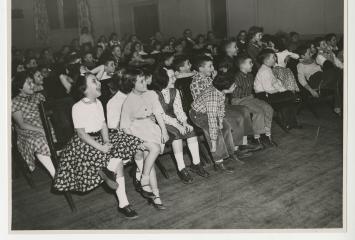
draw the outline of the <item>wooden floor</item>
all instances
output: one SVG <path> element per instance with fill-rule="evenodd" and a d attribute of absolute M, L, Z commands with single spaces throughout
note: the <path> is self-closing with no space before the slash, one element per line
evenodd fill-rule
<path fill-rule="evenodd" d="M 36 187 L 32 190 L 22 176 L 12 180 L 12 230 L 79 229 L 253 229 L 298 228 L 342 228 L 342 184 L 343 178 L 341 121 L 334 116 L 329 108 L 321 108 L 321 120 L 316 120 L 308 111 L 303 111 L 299 118 L 304 127 L 302 130 L 294 130 L 289 134 L 284 133 L 278 126 L 274 126 L 274 137 L 280 147 L 264 150 L 253 155 L 244 166 L 238 168 L 233 175 L 216 174 L 210 166 L 211 177 L 207 180 L 194 175 L 194 182 L 190 185 L 184 185 L 175 174 L 175 167 L 169 157 L 162 162 L 168 168 L 171 178 L 166 180 L 159 172 L 159 181 L 162 199 L 169 208 L 165 211 L 158 211 L 152 207 L 133 189 L 131 178 L 126 173 L 126 188 L 129 200 L 139 214 L 139 219 L 127 220 L 116 211 L 117 202 L 113 194 L 108 193 L 101 187 L 83 196 L 73 196 L 78 208 L 76 214 L 71 212 L 63 196 L 50 193 L 50 179 L 41 168 L 34 173 Z"/>

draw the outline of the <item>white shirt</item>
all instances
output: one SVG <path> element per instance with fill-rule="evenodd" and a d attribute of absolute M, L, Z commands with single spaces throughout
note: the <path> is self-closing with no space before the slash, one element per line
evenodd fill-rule
<path fill-rule="evenodd" d="M 74 126 L 74 128 L 78 129 L 82 128 L 86 130 L 84 131 L 87 133 L 97 132 L 101 130 L 103 125 L 105 121 L 104 113 L 102 104 L 101 104 L 100 100 L 96 99 L 96 102 L 94 102 L 90 103 L 88 98 L 83 98 L 78 102 L 73 105 L 72 110 L 72 115 Z"/>
<path fill-rule="evenodd" d="M 108 101 L 107 106 L 107 118 L 108 128 L 113 129 L 117 129 L 119 126 L 121 113 L 123 104 L 125 101 L 127 97 L 127 95 L 119 91 Z"/>
<path fill-rule="evenodd" d="M 269 93 L 271 94 L 279 92 L 283 92 L 287 90 L 283 87 L 281 82 L 277 79 L 273 73 L 271 68 L 263 64 L 259 69 L 255 78 L 254 85 L 254 89 L 256 93 L 263 92 Z"/>
<path fill-rule="evenodd" d="M 295 53 L 291 52 L 287 50 L 283 50 L 285 51 L 279 52 L 276 53 L 277 57 L 277 62 L 275 66 L 286 67 L 285 59 L 289 56 L 294 59 L 299 59 L 299 55 Z"/>
<path fill-rule="evenodd" d="M 322 69 L 318 64 L 314 62 L 309 64 L 305 64 L 301 62 L 297 65 L 298 79 L 298 80 L 302 86 L 304 86 L 308 84 L 309 79 L 313 74 L 317 72 L 322 71 Z"/>

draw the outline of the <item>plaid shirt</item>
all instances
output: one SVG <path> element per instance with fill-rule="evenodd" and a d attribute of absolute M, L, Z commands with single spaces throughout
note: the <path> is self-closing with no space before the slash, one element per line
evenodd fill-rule
<path fill-rule="evenodd" d="M 235 89 L 232 95 L 233 97 L 234 98 L 239 99 L 252 95 L 254 84 L 254 78 L 252 74 L 250 73 L 246 74 L 242 72 L 238 72 L 235 77 L 236 88 Z"/>
<path fill-rule="evenodd" d="M 194 74 L 190 87 L 191 93 L 194 100 L 207 88 L 212 85 L 213 78 L 204 76 L 198 72 L 195 76 Z"/>
<path fill-rule="evenodd" d="M 20 111 L 22 115 L 23 119 L 24 122 L 31 125 L 43 128 L 38 107 L 38 105 L 41 101 L 45 101 L 45 97 L 40 93 L 36 93 L 30 96 L 21 93 L 16 96 L 16 97 L 12 99 L 12 104 L 11 109 L 12 113 L 14 113 Z"/>
<path fill-rule="evenodd" d="M 197 112 L 202 113 L 206 113 L 208 117 L 209 132 L 211 140 L 217 140 L 218 131 L 223 125 L 223 119 L 225 115 L 225 93 L 218 91 L 214 86 L 210 86 L 200 95 L 198 97 L 192 104 L 192 109 Z"/>

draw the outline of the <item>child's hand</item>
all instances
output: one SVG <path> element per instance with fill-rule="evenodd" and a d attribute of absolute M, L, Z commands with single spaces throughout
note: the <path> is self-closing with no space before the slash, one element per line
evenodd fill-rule
<path fill-rule="evenodd" d="M 315 90 L 311 89 L 313 91 L 310 92 L 313 97 L 318 98 L 319 98 L 319 95 Z"/>
<path fill-rule="evenodd" d="M 189 124 L 186 122 L 185 123 L 184 121 L 183 126 L 186 128 L 187 132 L 192 132 L 193 131 L 193 127 Z"/>
<path fill-rule="evenodd" d="M 186 134 L 186 130 L 187 130 L 184 126 L 180 125 L 178 128 L 178 129 L 180 133 L 180 134 L 185 135 Z"/>
<path fill-rule="evenodd" d="M 162 131 L 162 143 L 166 143 L 169 139 L 169 136 L 167 130 L 166 129 Z"/>
<path fill-rule="evenodd" d="M 109 153 L 112 147 L 113 146 L 109 144 L 106 144 L 102 145 L 102 146 L 100 150 L 105 153 Z"/>

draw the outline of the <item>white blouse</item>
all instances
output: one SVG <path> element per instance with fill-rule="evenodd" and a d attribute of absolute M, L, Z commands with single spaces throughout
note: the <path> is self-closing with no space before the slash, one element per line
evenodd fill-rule
<path fill-rule="evenodd" d="M 263 64 L 259 69 L 255 78 L 254 85 L 254 89 L 256 93 L 263 92 L 265 92 L 271 94 L 279 92 L 283 92 L 286 91 L 279 79 L 277 79 L 273 73 L 271 68 Z"/>
<path fill-rule="evenodd" d="M 102 104 L 101 103 L 97 98 L 95 102 L 90 102 L 89 98 L 84 98 L 79 101 L 73 105 L 72 110 L 72 119 L 73 117 L 74 128 L 79 129 L 85 129 L 85 132 L 88 133 L 97 132 L 101 130 L 105 121 L 105 118 Z"/>
<path fill-rule="evenodd" d="M 108 101 L 107 106 L 107 120 L 108 128 L 112 129 L 116 129 L 119 128 L 119 124 L 121 115 L 122 107 L 127 97 L 127 95 L 119 91 Z"/>

